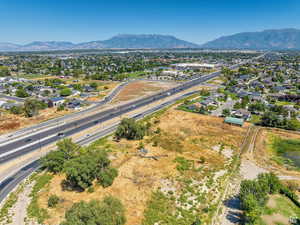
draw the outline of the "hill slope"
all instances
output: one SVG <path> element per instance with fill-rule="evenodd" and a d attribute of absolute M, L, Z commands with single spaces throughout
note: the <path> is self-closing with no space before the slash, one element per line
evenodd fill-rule
<path fill-rule="evenodd" d="M 300 49 L 300 30 L 296 29 L 279 29 L 277 30 L 266 30 L 259 32 L 245 32 L 232 35 L 228 36 L 224 36 L 209 42 L 208 42 L 200 47 L 207 48 L 230 49 Z"/>

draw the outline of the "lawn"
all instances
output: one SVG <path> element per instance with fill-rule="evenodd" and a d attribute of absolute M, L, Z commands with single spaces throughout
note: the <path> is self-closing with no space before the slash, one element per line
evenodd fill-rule
<path fill-rule="evenodd" d="M 300 208 L 295 205 L 291 200 L 286 197 L 282 195 L 272 195 L 269 200 L 265 209 L 264 215 L 262 217 L 263 223 L 261 224 L 274 225 L 286 225 L 290 224 L 289 221 L 290 218 L 300 218 Z"/>
<path fill-rule="evenodd" d="M 291 102 L 283 101 L 277 101 L 275 104 L 279 106 L 291 105 L 295 105 Z"/>

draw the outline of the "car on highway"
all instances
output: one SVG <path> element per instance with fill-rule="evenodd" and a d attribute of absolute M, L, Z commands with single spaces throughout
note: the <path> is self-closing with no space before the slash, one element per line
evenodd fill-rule
<path fill-rule="evenodd" d="M 32 138 L 28 138 L 24 141 L 27 142 L 33 141 L 32 140 Z"/>
<path fill-rule="evenodd" d="M 58 134 L 59 137 L 64 137 L 65 135 L 65 134 L 61 132 L 59 133 Z"/>

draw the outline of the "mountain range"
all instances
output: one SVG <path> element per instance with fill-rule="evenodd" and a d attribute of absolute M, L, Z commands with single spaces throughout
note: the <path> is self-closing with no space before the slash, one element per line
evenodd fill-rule
<path fill-rule="evenodd" d="M 173 36 L 167 35 L 158 35 L 152 34 L 148 35 L 144 34 L 138 35 L 126 34 L 115 36 L 107 40 L 101 41 L 96 41 L 86 42 L 75 44 L 71 42 L 61 41 L 48 41 L 44 42 L 38 41 L 23 45 L 19 45 L 10 43 L 0 43 L 0 51 L 37 51 L 58 50 L 81 49 L 131 49 L 142 48 L 146 49 L 161 48 L 198 48 L 199 45 L 179 39 Z"/>
<path fill-rule="evenodd" d="M 222 49 L 244 49 L 263 50 L 296 49 L 300 49 L 300 30 L 290 28 L 288 29 L 266 30 L 258 32 L 244 32 L 218 38 L 201 45 L 182 40 L 170 35 L 146 34 L 135 35 L 133 34 L 126 34 L 118 35 L 106 40 L 86 42 L 76 44 L 71 42 L 63 41 L 36 41 L 25 45 L 21 45 L 10 43 L 0 43 L 0 51 L 38 51 L 61 50 L 84 49 L 148 49 L 193 48 Z"/>
<path fill-rule="evenodd" d="M 262 50 L 266 49 L 270 50 L 289 49 L 300 49 L 300 29 L 294 29 L 290 28 L 288 29 L 266 30 L 259 32 L 248 32 L 238 33 L 233 35 L 220 37 L 212 41 L 208 42 L 200 47 L 206 48 L 225 49 L 262 49 Z"/>

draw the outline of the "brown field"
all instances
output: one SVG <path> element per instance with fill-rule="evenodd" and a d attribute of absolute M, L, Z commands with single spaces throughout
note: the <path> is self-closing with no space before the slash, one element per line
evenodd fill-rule
<path fill-rule="evenodd" d="M 41 192 L 38 200 L 41 207 L 47 208 L 47 202 L 48 198 L 51 194 L 55 194 L 65 200 L 58 204 L 57 208 L 48 210 L 50 217 L 45 224 L 54 225 L 60 223 L 64 217 L 65 211 L 71 207 L 73 203 L 83 200 L 100 199 L 107 195 L 112 195 L 120 199 L 126 208 L 127 225 L 140 225 L 142 220 L 147 201 L 150 197 L 152 192 L 158 188 L 163 186 L 163 181 L 167 179 L 169 180 L 179 175 L 174 160 L 177 156 L 182 156 L 195 162 L 196 167 L 204 166 L 206 171 L 218 171 L 224 168 L 227 159 L 217 151 L 212 149 L 216 145 L 223 144 L 237 152 L 248 127 L 240 127 L 232 126 L 222 123 L 224 119 L 180 111 L 173 108 L 165 112 L 160 116 L 151 119 L 151 130 L 155 131 L 159 127 L 163 135 L 159 137 L 155 134 L 145 137 L 143 141 L 145 148 L 149 151 L 148 155 L 161 156 L 165 156 L 156 160 L 140 157 L 137 153 L 137 148 L 140 141 L 133 141 L 123 140 L 116 142 L 109 138 L 102 145 L 93 144 L 96 149 L 111 149 L 110 158 L 114 167 L 118 168 L 119 174 L 112 186 L 105 189 L 98 185 L 94 184 L 95 190 L 93 193 L 68 191 L 62 189 L 61 183 L 64 179 L 64 175 L 55 175 L 48 187 Z M 200 182 L 205 180 L 205 174 L 198 174 Z M 201 157 L 205 157 L 205 162 L 198 162 Z M 211 197 L 211 201 L 216 200 L 214 196 L 206 195 Z M 177 185 L 178 190 L 182 190 L 180 184 Z M 158 144 L 153 144 L 154 139 Z"/>
<path fill-rule="evenodd" d="M 119 102 L 131 100 L 135 98 L 138 98 L 146 95 L 150 95 L 155 93 L 156 92 L 167 89 L 176 85 L 175 83 L 159 82 L 140 81 L 136 81 L 129 84 L 121 90 L 121 91 L 116 97 L 113 101 L 114 102 Z"/>
<path fill-rule="evenodd" d="M 65 115 L 72 112 L 71 110 L 57 111 L 56 108 L 48 108 L 44 110 L 41 110 L 37 116 L 31 118 L 27 118 L 23 116 L 19 115 L 15 115 L 5 112 L 0 113 L 1 114 L 0 119 L 0 134 L 4 134 L 12 131 L 30 126 L 50 119 Z"/>
<path fill-rule="evenodd" d="M 300 133 L 278 129 L 262 128 L 261 127 L 258 134 L 256 139 L 254 151 L 253 153 L 254 159 L 257 163 L 259 165 L 262 167 L 272 171 L 275 172 L 283 174 L 290 175 L 300 176 L 300 172 L 288 170 L 287 168 L 282 165 L 280 165 L 273 160 L 271 159 L 274 155 L 271 150 L 270 146 L 272 142 L 272 137 L 277 136 L 284 139 L 300 139 Z"/>

